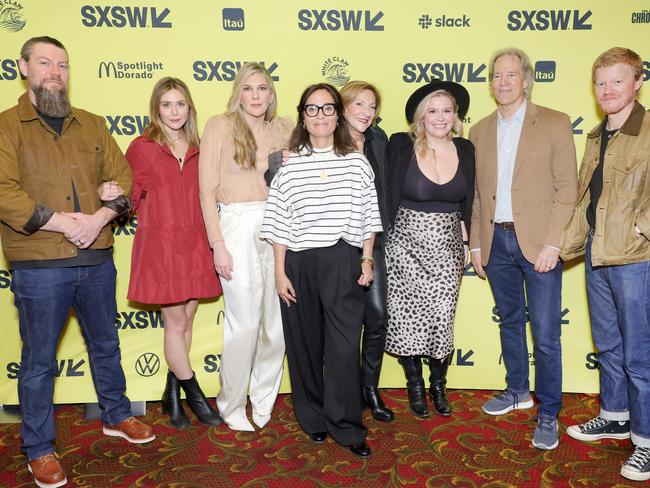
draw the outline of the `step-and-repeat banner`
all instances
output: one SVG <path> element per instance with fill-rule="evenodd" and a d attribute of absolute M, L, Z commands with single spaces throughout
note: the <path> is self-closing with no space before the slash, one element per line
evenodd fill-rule
<path fill-rule="evenodd" d="M 380 125 L 389 133 L 406 130 L 404 103 L 418 85 L 439 78 L 461 82 L 467 87 L 473 100 L 464 124 L 466 129 L 496 108 L 489 92 L 487 63 L 495 49 L 516 45 L 530 55 L 536 72 L 532 101 L 566 112 L 571 118 L 578 155 L 582 155 L 586 134 L 599 120 L 591 85 L 591 63 L 601 52 L 615 45 L 635 49 L 645 61 L 644 80 L 650 78 L 650 11 L 646 0 L 615 2 L 604 0 L 503 1 L 497 2 L 439 0 L 435 2 L 376 0 L 336 1 L 286 0 L 279 2 L 255 0 L 233 1 L 195 0 L 68 0 L 57 3 L 43 0 L 0 0 L 0 109 L 12 107 L 25 88 L 18 69 L 19 48 L 30 36 L 49 35 L 60 39 L 69 51 L 71 72 L 70 88 L 72 104 L 104 116 L 111 133 L 123 149 L 147 126 L 149 96 L 155 81 L 166 74 L 183 79 L 189 86 L 198 109 L 200 127 L 213 114 L 223 112 L 238 68 L 246 61 L 263 61 L 276 83 L 280 115 L 293 115 L 301 92 L 310 83 L 327 81 L 339 86 L 351 79 L 367 80 L 379 86 L 384 98 Z M 138 222 L 133 215 L 114 222 L 118 312 L 115 322 L 122 343 L 122 360 L 131 400 L 160 399 L 166 372 L 163 353 L 163 322 L 159 311 L 127 301 L 131 246 Z M 456 320 L 455 350 L 447 384 L 453 388 L 503 388 L 504 372 L 498 335 L 499 320 L 488 284 L 466 269 Z M 598 392 L 598 367 L 589 328 L 582 263 L 571 263 L 564 272 L 562 315 L 564 391 Z M 96 402 L 85 347 L 76 320 L 72 315 L 57 350 L 55 402 Z M 200 303 L 195 322 L 192 364 L 209 397 L 218 393 L 224 316 L 222 299 Z M 0 260 L 0 404 L 17 404 L 16 380 L 20 365 L 20 342 L 17 316 L 10 288 L 11 274 L 5 262 Z M 386 355 L 381 381 L 383 387 L 404 386 L 405 380 L 395 359 Z M 531 382 L 536 361 L 530 350 Z M 289 392 L 287 371 L 281 389 Z M 650 106 L 648 89 L 640 100 Z"/>

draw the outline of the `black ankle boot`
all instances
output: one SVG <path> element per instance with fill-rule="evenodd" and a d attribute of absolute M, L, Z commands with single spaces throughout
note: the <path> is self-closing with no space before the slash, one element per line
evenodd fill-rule
<path fill-rule="evenodd" d="M 192 411 L 202 423 L 210 425 L 217 425 L 222 424 L 223 420 L 219 413 L 210 406 L 196 379 L 195 373 L 191 378 L 186 380 L 179 380 L 180 387 L 186 392 L 186 400 L 188 405 Z"/>
<path fill-rule="evenodd" d="M 180 386 L 177 379 L 172 371 L 168 371 L 166 386 L 162 398 L 162 412 L 170 416 L 170 421 L 173 426 L 178 429 L 183 429 L 190 425 L 190 420 L 187 416 L 182 406 L 180 396 Z"/>
<path fill-rule="evenodd" d="M 429 413 L 426 401 L 424 382 L 422 376 L 422 366 L 420 356 L 400 356 L 398 361 L 403 367 L 407 381 L 407 390 L 410 408 L 415 415 L 419 417 L 428 417 Z"/>
<path fill-rule="evenodd" d="M 429 357 L 430 376 L 429 379 L 430 383 L 429 396 L 434 406 L 435 411 L 442 416 L 451 416 L 452 410 L 448 400 L 446 389 L 446 378 L 449 362 L 447 357 L 440 359 Z"/>
<path fill-rule="evenodd" d="M 373 417 L 374 418 L 379 421 L 389 422 L 394 420 L 394 414 L 390 409 L 386 407 L 380 395 L 378 388 L 374 387 L 364 387 L 362 391 L 364 401 L 371 410 Z"/>

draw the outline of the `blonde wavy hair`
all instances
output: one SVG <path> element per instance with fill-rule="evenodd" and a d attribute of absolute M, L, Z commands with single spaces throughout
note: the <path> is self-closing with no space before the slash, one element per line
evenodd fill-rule
<path fill-rule="evenodd" d="M 163 128 L 164 125 L 160 116 L 160 107 L 162 96 L 170 90 L 175 89 L 179 91 L 184 97 L 189 109 L 187 120 L 182 128 L 189 147 L 198 147 L 200 142 L 197 125 L 197 116 L 195 106 L 188 88 L 186 84 L 180 79 L 171 77 L 163 77 L 154 86 L 150 100 L 149 113 L 150 111 L 150 121 L 148 126 L 144 129 L 144 134 L 148 139 L 152 140 L 161 145 L 166 144 L 169 146 L 173 145 L 167 136 L 166 132 Z"/>
<path fill-rule="evenodd" d="M 432 98 L 442 96 L 446 97 L 451 101 L 454 114 L 454 123 L 448 138 L 463 136 L 463 125 L 458 115 L 458 105 L 453 95 L 448 90 L 437 90 L 424 97 L 417 107 L 414 113 L 413 122 L 410 126 L 411 130 L 411 136 L 414 142 L 414 150 L 417 155 L 423 154 L 427 148 L 425 127 L 424 126 L 424 117 L 429 103 Z"/>
<path fill-rule="evenodd" d="M 267 70 L 262 64 L 255 62 L 250 62 L 244 64 L 240 69 L 234 80 L 232 92 L 227 105 L 227 115 L 233 119 L 234 156 L 235 162 L 244 169 L 251 169 L 255 168 L 256 162 L 257 144 L 254 136 L 244 117 L 240 101 L 241 93 L 243 86 L 248 78 L 254 74 L 261 74 L 265 79 L 271 94 L 271 100 L 265 114 L 264 120 L 268 122 L 272 120 L 276 117 L 276 93 L 272 78 Z"/>

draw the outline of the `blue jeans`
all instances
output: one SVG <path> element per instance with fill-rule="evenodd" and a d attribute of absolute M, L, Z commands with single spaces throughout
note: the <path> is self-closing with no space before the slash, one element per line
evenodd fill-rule
<path fill-rule="evenodd" d="M 591 236 L 587 243 L 585 263 L 587 293 L 593 341 L 597 349 L 600 368 L 600 383 L 601 417 L 610 420 L 630 420 L 632 441 L 640 447 L 650 447 L 650 261 L 614 266 L 591 267 Z"/>
<path fill-rule="evenodd" d="M 528 308 L 534 342 L 535 378 L 535 393 L 539 403 L 539 414 L 556 417 L 561 409 L 562 386 L 561 322 L 562 262 L 558 263 L 554 270 L 544 273 L 535 272 L 533 264 L 526 260 L 519 247 L 515 231 L 495 227 L 490 255 L 486 271 L 492 290 L 500 319 L 500 335 L 503 360 L 505 365 L 507 389 L 521 395 L 529 393 L 529 363 L 526 335 L 526 303 Z"/>
<path fill-rule="evenodd" d="M 18 391 L 23 421 L 21 427 L 22 447 L 29 461 L 54 451 L 55 427 L 53 408 L 53 399 L 57 344 L 71 307 L 75 310 L 88 350 L 89 363 L 104 423 L 116 424 L 131 416 L 130 402 L 125 395 L 126 382 L 120 362 L 119 337 L 115 327 L 116 309 L 115 292 L 116 272 L 112 259 L 100 265 L 83 267 L 23 269 L 14 270 L 11 286 L 19 317 L 19 325 L 22 342 L 21 364 L 18 376 Z"/>

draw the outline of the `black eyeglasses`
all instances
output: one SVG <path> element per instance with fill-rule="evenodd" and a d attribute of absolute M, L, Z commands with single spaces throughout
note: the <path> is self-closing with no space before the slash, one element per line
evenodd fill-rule
<path fill-rule="evenodd" d="M 321 110 L 324 116 L 331 116 L 335 114 L 336 108 L 335 104 L 328 103 L 321 106 L 313 104 L 308 104 L 304 106 L 304 111 L 307 116 L 312 117 L 316 117 Z"/>

